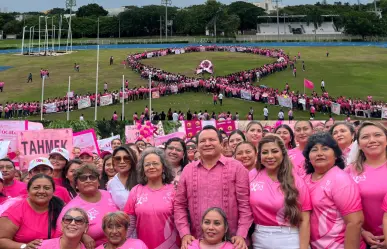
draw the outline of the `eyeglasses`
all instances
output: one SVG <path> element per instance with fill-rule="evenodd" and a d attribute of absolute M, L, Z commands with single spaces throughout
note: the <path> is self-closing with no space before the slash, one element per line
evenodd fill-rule
<path fill-rule="evenodd" d="M 0 166 L 0 170 L 2 171 L 6 169 L 6 170 L 10 170 L 9 171 L 14 169 L 15 168 L 11 165 L 7 165 L 5 166 Z"/>
<path fill-rule="evenodd" d="M 150 162 L 152 163 L 148 163 L 144 164 L 144 167 L 150 167 L 151 166 L 156 167 L 162 164 L 158 162 Z"/>
<path fill-rule="evenodd" d="M 75 224 L 78 225 L 82 225 L 86 223 L 87 223 L 84 218 L 80 216 L 76 217 L 72 217 L 72 216 L 67 215 L 63 217 L 62 220 L 64 224 L 68 225 L 72 223 L 74 221 Z"/>
<path fill-rule="evenodd" d="M 195 150 L 198 148 L 194 145 L 188 145 L 187 148 L 187 150 Z"/>
<path fill-rule="evenodd" d="M 127 156 L 119 157 L 121 156 L 117 156 L 113 157 L 113 159 L 116 163 L 120 163 L 122 160 L 126 163 L 129 163 L 130 161 L 130 157 L 126 155 Z"/>
<path fill-rule="evenodd" d="M 99 178 L 95 175 L 82 175 L 78 177 L 79 181 L 84 182 L 88 181 L 87 180 L 91 181 L 95 181 Z"/>
<path fill-rule="evenodd" d="M 167 146 L 167 149 L 172 151 L 175 150 L 177 152 L 183 152 L 183 149 L 178 148 L 173 146 Z"/>

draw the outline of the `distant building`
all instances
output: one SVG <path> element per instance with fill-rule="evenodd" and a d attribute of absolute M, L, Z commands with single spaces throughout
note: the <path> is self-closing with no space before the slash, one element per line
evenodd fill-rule
<path fill-rule="evenodd" d="M 264 1 L 260 2 L 253 3 L 254 5 L 261 8 L 265 10 L 266 13 L 269 13 L 273 11 L 276 11 L 276 3 L 272 3 L 274 2 L 271 0 L 262 0 Z M 284 6 L 280 5 L 279 4 L 279 8 L 281 8 Z"/>

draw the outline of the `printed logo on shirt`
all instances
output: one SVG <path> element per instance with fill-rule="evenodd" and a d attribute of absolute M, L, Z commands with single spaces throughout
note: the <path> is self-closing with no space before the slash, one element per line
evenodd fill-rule
<path fill-rule="evenodd" d="M 363 181 L 366 181 L 366 175 L 364 174 L 360 174 L 362 175 L 354 175 L 352 176 L 354 181 L 357 183 L 359 183 Z"/>
<path fill-rule="evenodd" d="M 264 182 L 252 182 L 251 184 L 250 182 L 250 187 L 252 192 L 256 192 L 257 190 L 262 191 L 264 188 Z"/>
<path fill-rule="evenodd" d="M 331 184 L 331 180 L 327 180 L 325 184 L 326 185 L 321 185 L 321 188 L 326 191 L 330 191 L 331 190 L 330 186 Z"/>
<path fill-rule="evenodd" d="M 168 192 L 166 195 L 166 196 L 163 197 L 163 200 L 168 203 L 169 203 L 173 200 L 172 196 L 172 192 Z"/>
<path fill-rule="evenodd" d="M 95 208 L 93 208 L 87 211 L 87 212 L 89 220 L 91 221 L 95 219 L 99 213 Z"/>
<path fill-rule="evenodd" d="M 136 205 L 141 205 L 146 202 L 148 201 L 148 194 L 141 194 L 137 199 Z"/>

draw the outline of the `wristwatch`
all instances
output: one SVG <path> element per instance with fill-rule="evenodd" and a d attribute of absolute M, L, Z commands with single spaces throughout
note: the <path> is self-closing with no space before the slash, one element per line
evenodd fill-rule
<path fill-rule="evenodd" d="M 27 244 L 22 244 L 20 247 L 20 249 L 23 249 L 27 247 Z"/>

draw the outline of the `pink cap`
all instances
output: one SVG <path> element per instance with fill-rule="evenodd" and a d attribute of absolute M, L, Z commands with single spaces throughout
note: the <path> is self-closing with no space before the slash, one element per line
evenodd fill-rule
<path fill-rule="evenodd" d="M 83 150 L 83 152 L 82 150 L 79 156 L 80 157 L 83 155 L 90 155 L 88 156 L 93 157 L 93 153 L 91 151 L 87 150 Z"/>

